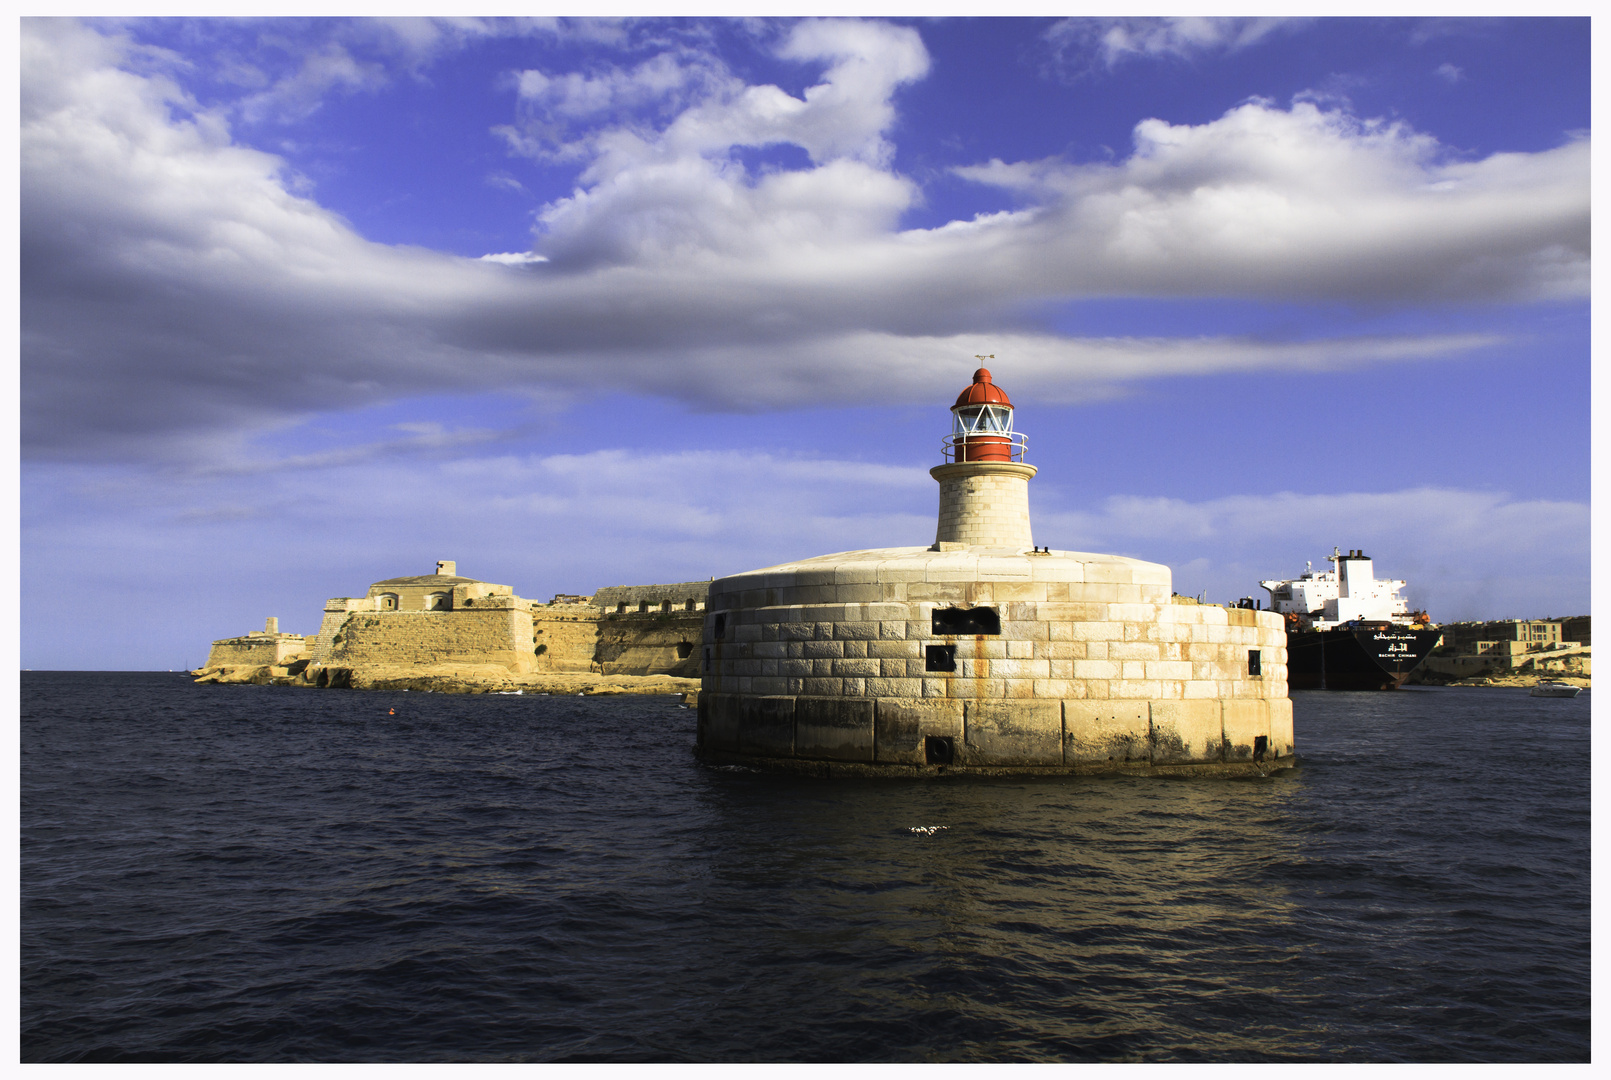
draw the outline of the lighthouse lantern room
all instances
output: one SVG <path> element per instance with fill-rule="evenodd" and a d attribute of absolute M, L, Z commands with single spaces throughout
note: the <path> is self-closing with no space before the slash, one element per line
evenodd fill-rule
<path fill-rule="evenodd" d="M 972 383 L 961 392 L 952 408 L 953 430 L 945 439 L 943 445 L 945 460 L 951 462 L 989 461 L 1004 462 L 1022 461 L 1027 441 L 1025 436 L 1013 430 L 1013 407 L 1007 394 L 995 384 L 988 369 L 981 367 L 973 375 Z"/>

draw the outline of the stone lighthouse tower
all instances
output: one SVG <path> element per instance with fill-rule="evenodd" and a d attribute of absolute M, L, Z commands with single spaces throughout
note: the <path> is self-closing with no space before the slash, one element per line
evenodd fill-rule
<path fill-rule="evenodd" d="M 994 384 L 990 371 L 979 368 L 952 408 L 953 430 L 944 440 L 943 451 L 946 463 L 930 470 L 941 489 L 935 550 L 948 550 L 971 546 L 1025 548 L 1032 546 L 1027 484 L 1038 470 L 1022 461 L 1028 439 L 1014 430 L 1014 409 L 1006 392 Z"/>
<path fill-rule="evenodd" d="M 702 647 L 697 752 L 703 760 L 823 774 L 1119 772 L 1258 773 L 1290 763 L 1293 743 L 1283 624 L 1279 614 L 1177 602 L 1168 567 L 1131 558 L 1037 547 L 1032 540 L 1027 488 L 1037 469 L 1023 461 L 1026 438 L 1015 429 L 1013 404 L 983 367 L 952 405 L 952 428 L 932 473 L 941 488 L 934 544 L 843 552 L 719 578 L 710 584 Z"/>

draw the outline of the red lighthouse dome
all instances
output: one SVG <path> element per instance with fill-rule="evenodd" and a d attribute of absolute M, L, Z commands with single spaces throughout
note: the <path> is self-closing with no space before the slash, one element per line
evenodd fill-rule
<path fill-rule="evenodd" d="M 981 367 L 974 373 L 972 383 L 959 394 L 952 408 L 953 430 L 945 441 L 945 456 L 949 462 L 1010 462 L 1023 459 L 1025 437 L 1013 430 L 1013 406 L 1007 393 L 995 384 L 988 369 Z"/>
<path fill-rule="evenodd" d="M 972 383 L 961 392 L 957 398 L 954 407 L 962 407 L 968 405 L 997 404 L 1012 408 L 1008 395 L 998 386 L 993 383 L 992 376 L 988 369 L 981 367 L 974 372 Z"/>

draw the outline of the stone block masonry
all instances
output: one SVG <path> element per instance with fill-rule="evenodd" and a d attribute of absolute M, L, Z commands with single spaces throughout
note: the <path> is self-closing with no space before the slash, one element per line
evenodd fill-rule
<path fill-rule="evenodd" d="M 1036 473 L 1036 467 L 1019 463 L 970 462 L 938 466 L 930 470 L 941 486 L 936 542 L 991 547 L 1031 547 L 1031 523 L 1028 502 L 1028 482 Z"/>
<path fill-rule="evenodd" d="M 498 664 L 513 673 L 528 673 L 537 669 L 531 613 L 524 605 L 495 602 L 511 598 L 492 598 L 486 607 L 471 610 L 424 611 L 352 612 L 343 620 L 321 662 L 326 666 L 355 668 L 372 665 Z"/>
<path fill-rule="evenodd" d="M 845 553 L 721 579 L 712 586 L 700 660 L 702 686 L 701 748 L 708 752 L 795 762 L 848 762 L 867 767 L 1095 771 L 1185 768 L 1261 769 L 1293 752 L 1283 623 L 1275 613 L 1173 602 L 1169 568 L 1113 555 L 970 548 L 955 550 L 905 548 Z"/>
<path fill-rule="evenodd" d="M 672 584 L 633 586 L 613 586 L 600 589 L 593 595 L 593 602 L 601 614 L 636 615 L 701 612 L 705 610 L 709 581 L 697 581 Z"/>
<path fill-rule="evenodd" d="M 627 618 L 606 614 L 596 622 L 597 631 L 592 658 L 592 670 L 608 675 L 638 675 L 667 674 L 679 677 L 698 678 L 703 613 L 678 612 L 670 614 L 659 613 L 649 617 Z"/>
<path fill-rule="evenodd" d="M 206 664 L 206 668 L 266 666 L 283 665 L 303 656 L 307 648 L 306 639 L 301 635 L 277 633 L 273 635 L 257 634 L 217 640 L 212 643 Z"/>
<path fill-rule="evenodd" d="M 1223 771 L 1223 766 L 1275 767 L 1293 754 L 1290 700 L 1284 698 L 1178 702 L 1148 701 L 1094 703 L 1088 700 L 1038 701 L 1025 706 L 1007 701 L 946 701 L 888 698 L 827 698 L 701 694 L 699 701 L 699 741 L 706 755 L 717 760 L 761 758 L 777 765 L 845 764 L 869 767 L 866 771 L 914 771 L 938 765 L 961 771 L 1037 771 L 1099 774 L 1147 771 Z"/>
<path fill-rule="evenodd" d="M 553 605 L 533 605 L 532 612 L 534 651 L 537 671 L 550 672 L 585 673 L 596 670 L 595 655 L 598 644 L 600 621 L 597 609 L 591 605 L 557 604 Z"/>
<path fill-rule="evenodd" d="M 277 617 L 270 616 L 265 619 L 265 629 L 237 637 L 217 640 L 212 643 L 206 665 L 206 669 L 248 667 L 264 667 L 282 665 L 303 657 L 313 643 L 301 635 L 280 633 Z"/>

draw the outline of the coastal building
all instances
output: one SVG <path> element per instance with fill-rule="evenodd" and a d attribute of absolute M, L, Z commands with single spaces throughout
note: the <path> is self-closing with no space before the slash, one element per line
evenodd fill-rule
<path fill-rule="evenodd" d="M 1453 679 L 1529 671 L 1587 676 L 1591 670 L 1590 618 L 1586 616 L 1557 619 L 1535 620 L 1501 620 L 1451 623 L 1442 625 L 1442 646 L 1425 662 L 1430 672 Z"/>
<path fill-rule="evenodd" d="M 1014 405 L 983 367 L 952 406 L 952 431 L 943 441 L 943 462 L 930 471 L 940 486 L 937 528 L 932 545 L 844 552 L 719 578 L 710 584 L 703 636 L 697 749 L 704 760 L 819 773 L 1238 771 L 1262 770 L 1293 754 L 1292 711 L 1286 688 L 1285 637 L 1281 615 L 1174 601 L 1169 567 L 1119 556 L 1049 549 L 1034 544 L 1027 497 L 1036 468 L 1023 460 L 1027 438 L 1014 428 Z"/>
<path fill-rule="evenodd" d="M 1561 638 L 1565 641 L 1574 641 L 1586 647 L 1591 645 L 1591 617 L 1587 615 L 1576 616 L 1557 619 L 1561 626 Z"/>
<path fill-rule="evenodd" d="M 1473 654 L 1491 651 L 1518 653 L 1567 642 L 1584 643 L 1565 634 L 1563 620 L 1497 620 L 1484 622 L 1462 622 L 1446 624 L 1440 627 L 1445 651 Z M 1580 629 L 1587 631 L 1587 621 L 1585 617 Z"/>
<path fill-rule="evenodd" d="M 695 677 L 708 581 L 663 585 L 607 587 L 593 596 L 559 593 L 549 605 L 517 596 L 511 587 L 458 575 L 455 561 L 441 560 L 432 574 L 389 578 L 373 583 L 362 597 L 337 597 L 326 601 L 319 633 L 309 636 L 278 633 L 277 619 L 269 619 L 267 630 L 213 642 L 206 665 L 196 675 L 209 681 L 260 681 L 283 679 L 314 686 L 347 686 L 383 678 L 394 682 L 418 675 L 457 675 L 468 679 L 528 676 L 549 673 Z"/>
<path fill-rule="evenodd" d="M 325 603 L 323 621 L 309 657 L 315 665 L 345 668 L 364 666 L 408 667 L 442 665 L 496 665 L 518 675 L 537 669 L 531 612 L 534 602 L 514 595 L 512 588 L 457 575 L 455 561 L 438 561 L 433 574 L 385 579 L 371 585 L 363 598 L 332 598 Z"/>
<path fill-rule="evenodd" d="M 208 668 L 219 667 L 258 666 L 269 667 L 291 663 L 303 656 L 308 647 L 307 639 L 300 634 L 280 633 L 277 617 L 267 617 L 264 631 L 254 631 L 242 636 L 217 640 L 212 643 L 207 662 Z"/>

